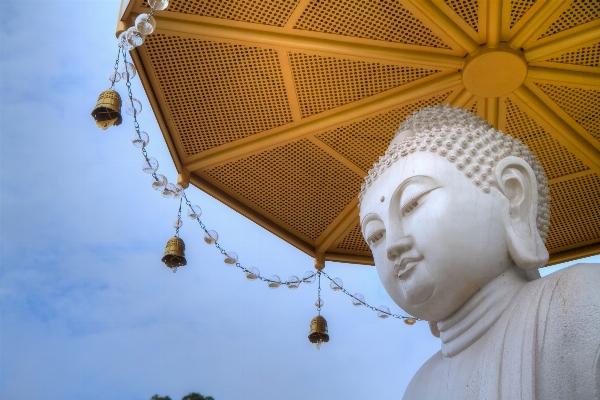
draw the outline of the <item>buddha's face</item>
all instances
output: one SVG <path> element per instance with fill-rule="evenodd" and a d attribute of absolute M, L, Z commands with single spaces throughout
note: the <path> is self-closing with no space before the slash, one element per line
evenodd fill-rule
<path fill-rule="evenodd" d="M 444 320 L 462 306 L 470 297 L 487 283 L 504 272 L 513 265 L 507 249 L 505 230 L 500 203 L 502 194 L 493 187 L 490 193 L 485 193 L 475 185 L 452 163 L 436 154 L 428 152 L 417 152 L 397 160 L 379 176 L 367 190 L 362 201 L 360 215 L 363 234 L 372 251 L 379 276 L 387 292 L 402 309 L 418 318 L 433 321 Z"/>

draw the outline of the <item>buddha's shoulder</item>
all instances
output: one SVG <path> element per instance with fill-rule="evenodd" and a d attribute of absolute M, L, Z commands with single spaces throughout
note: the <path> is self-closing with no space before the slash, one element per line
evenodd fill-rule
<path fill-rule="evenodd" d="M 550 297 L 551 309 L 559 305 L 564 311 L 564 307 L 588 304 L 600 307 L 600 264 L 586 264 L 582 263 L 573 265 L 555 272 L 537 280 L 531 282 L 525 286 L 523 295 L 531 296 L 533 292 L 549 291 L 553 294 Z"/>
<path fill-rule="evenodd" d="M 403 397 L 403 400 L 411 400 L 430 399 L 438 397 L 439 386 L 441 382 L 440 377 L 442 374 L 443 357 L 441 351 L 439 351 L 424 363 L 411 380 L 407 388 Z"/>
<path fill-rule="evenodd" d="M 537 325 L 536 329 L 537 345 L 536 367 L 540 393 L 540 398 L 596 398 L 595 383 L 600 377 L 600 264 L 578 264 L 556 272 L 538 280 L 537 303 L 535 297 L 531 299 L 536 308 L 534 313 L 522 313 L 512 317 L 524 317 L 536 315 Z M 551 395 L 553 391 L 565 396 Z M 567 393 L 567 387 L 571 394 Z"/>

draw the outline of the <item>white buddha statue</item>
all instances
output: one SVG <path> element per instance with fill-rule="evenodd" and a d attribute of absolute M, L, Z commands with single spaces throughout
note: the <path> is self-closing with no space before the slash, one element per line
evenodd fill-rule
<path fill-rule="evenodd" d="M 532 153 L 519 141 L 494 129 L 479 117 L 462 109 L 439 105 L 419 110 L 403 122 L 385 154 L 368 174 L 359 197 L 362 232 L 372 251 L 380 279 L 391 298 L 406 312 L 429 323 L 432 333 L 441 339 L 441 349 L 424 364 L 410 382 L 403 399 L 600 399 L 600 265 L 578 264 L 541 278 L 537 269 L 546 265 L 549 256 L 544 244 L 549 226 L 549 188 L 543 169 Z"/>

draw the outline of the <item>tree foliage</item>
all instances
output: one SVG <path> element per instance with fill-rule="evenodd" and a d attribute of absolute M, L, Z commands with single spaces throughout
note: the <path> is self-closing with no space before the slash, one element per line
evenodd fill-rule
<path fill-rule="evenodd" d="M 206 397 L 200 394 L 193 392 L 192 392 L 182 398 L 182 400 L 213 400 L 215 399 L 211 396 L 206 396 Z M 166 396 L 162 397 L 156 394 L 149 400 L 170 400 L 172 399 L 168 396 Z"/>
<path fill-rule="evenodd" d="M 193 392 L 183 397 L 182 400 L 213 400 L 215 399 L 211 396 L 206 396 L 206 397 L 197 393 Z"/>

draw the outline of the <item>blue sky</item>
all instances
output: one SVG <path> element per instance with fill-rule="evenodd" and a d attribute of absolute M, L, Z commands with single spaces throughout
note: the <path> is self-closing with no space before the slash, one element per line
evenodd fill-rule
<path fill-rule="evenodd" d="M 122 126 L 100 131 L 89 116 L 98 94 L 109 86 L 108 77 L 116 55 L 115 30 L 119 1 L 29 1 L 3 2 L 0 11 L 0 189 L 0 290 L 0 398 L 6 400 L 32 398 L 57 399 L 148 399 L 156 393 L 178 399 L 193 390 L 220 399 L 333 399 L 399 399 L 410 379 L 422 363 L 440 348 L 424 322 L 410 328 L 398 320 L 381 320 L 364 308 L 353 307 L 347 297 L 324 287 L 323 295 L 331 340 L 318 351 L 307 340 L 309 322 L 315 314 L 316 285 L 303 285 L 297 290 L 267 288 L 263 282 L 249 282 L 237 268 L 224 265 L 218 250 L 203 243 L 200 229 L 186 217 L 180 233 L 187 246 L 188 265 L 173 275 L 160 261 L 166 241 L 172 236 L 178 203 L 164 198 L 150 187 L 150 177 L 141 171 L 142 154 L 131 145 L 132 121 L 127 115 Z M 187 197 L 203 209 L 202 219 L 209 228 L 218 230 L 223 247 L 237 252 L 243 265 L 259 267 L 263 275 L 300 276 L 312 267 L 312 259 L 200 191 L 190 187 Z M 372 267 L 327 263 L 328 274 L 341 277 L 350 292 L 361 292 L 369 303 L 387 305 L 394 312 L 401 313 L 385 293 Z M 132 88 L 144 107 L 139 123 L 150 136 L 149 153 L 160 161 L 160 173 L 175 181 L 176 172 L 138 78 Z M 125 96 L 123 82 L 116 87 Z"/>

